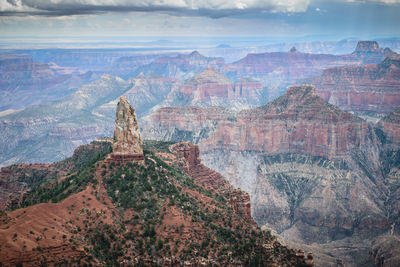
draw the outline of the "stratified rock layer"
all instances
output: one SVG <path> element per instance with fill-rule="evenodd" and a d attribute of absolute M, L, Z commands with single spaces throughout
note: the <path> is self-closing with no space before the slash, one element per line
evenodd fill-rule
<path fill-rule="evenodd" d="M 227 149 L 235 151 L 253 151 L 273 153 L 305 153 L 315 156 L 322 156 L 328 158 L 340 158 L 348 155 L 349 150 L 353 148 L 363 148 L 369 145 L 372 140 L 368 140 L 371 129 L 367 123 L 359 118 L 328 104 L 318 96 L 312 85 L 290 87 L 285 95 L 273 102 L 257 109 L 247 110 L 237 113 L 221 108 L 209 108 L 205 109 L 192 107 L 178 108 L 162 108 L 145 119 L 143 128 L 146 138 L 176 141 L 183 140 L 199 143 L 202 153 L 215 149 Z"/>
<path fill-rule="evenodd" d="M 378 115 L 390 113 L 400 105 L 400 60 L 396 59 L 396 55 L 392 55 L 379 64 L 374 64 L 363 66 L 350 66 L 330 68 L 324 71 L 321 76 L 316 78 L 311 81 L 318 89 L 317 93 L 326 101 L 339 107 L 344 110 L 362 114 L 369 113 Z"/>

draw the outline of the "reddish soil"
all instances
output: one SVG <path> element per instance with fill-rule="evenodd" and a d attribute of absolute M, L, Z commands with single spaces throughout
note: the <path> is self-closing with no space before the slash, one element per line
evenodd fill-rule
<path fill-rule="evenodd" d="M 112 224 L 112 216 L 111 211 L 114 207 L 105 190 L 101 182 L 94 188 L 91 184 L 84 190 L 76 194 L 70 196 L 60 203 L 44 203 L 20 209 L 10 212 L 6 212 L 0 219 L 0 261 L 11 265 L 21 263 L 25 266 L 35 266 L 44 261 L 44 257 L 48 263 L 58 263 L 64 260 L 70 262 L 81 258 L 84 262 L 89 255 L 84 249 L 86 243 L 82 242 L 86 227 L 97 223 Z M 97 169 L 97 177 L 101 177 L 100 175 L 101 169 Z M 102 220 L 89 220 L 94 217 Z"/>

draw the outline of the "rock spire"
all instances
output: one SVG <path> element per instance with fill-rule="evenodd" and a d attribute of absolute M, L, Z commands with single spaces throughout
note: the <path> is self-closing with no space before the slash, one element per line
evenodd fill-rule
<path fill-rule="evenodd" d="M 137 119 L 135 109 L 130 105 L 125 96 L 121 96 L 118 104 L 117 104 L 115 125 L 114 134 L 114 141 L 112 147 L 113 151 L 110 156 L 110 159 L 116 161 L 144 160 L 143 151 L 143 144 Z"/>

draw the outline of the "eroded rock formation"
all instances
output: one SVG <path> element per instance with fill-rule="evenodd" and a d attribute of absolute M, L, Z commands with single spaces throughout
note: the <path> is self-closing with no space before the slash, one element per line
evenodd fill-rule
<path fill-rule="evenodd" d="M 112 146 L 113 152 L 109 155 L 108 160 L 119 161 L 144 160 L 143 151 L 143 144 L 137 119 L 134 108 L 130 105 L 125 96 L 121 96 L 119 102 L 117 106 L 116 115 L 114 134 L 114 142 Z"/>

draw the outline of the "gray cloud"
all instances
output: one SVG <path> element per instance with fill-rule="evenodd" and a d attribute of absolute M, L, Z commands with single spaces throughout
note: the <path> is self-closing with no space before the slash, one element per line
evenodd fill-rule
<path fill-rule="evenodd" d="M 311 0 L 196 0 L 136 0 L 132 1 L 126 0 L 30 0 L 0 0 L 0 16 L 36 15 L 47 16 L 63 16 L 89 14 L 94 14 L 110 12 L 163 12 L 178 16 L 205 16 L 217 18 L 233 15 L 251 13 L 286 13 L 305 12 Z"/>

